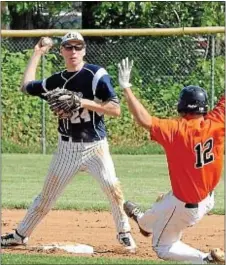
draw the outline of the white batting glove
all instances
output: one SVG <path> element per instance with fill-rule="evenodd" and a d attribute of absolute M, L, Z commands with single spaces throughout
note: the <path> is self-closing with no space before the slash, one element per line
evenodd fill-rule
<path fill-rule="evenodd" d="M 128 88 L 129 88 L 133 85 L 130 82 L 130 76 L 133 65 L 133 60 L 129 61 L 128 57 L 124 59 L 118 65 L 118 78 L 119 84 L 123 89 Z"/>

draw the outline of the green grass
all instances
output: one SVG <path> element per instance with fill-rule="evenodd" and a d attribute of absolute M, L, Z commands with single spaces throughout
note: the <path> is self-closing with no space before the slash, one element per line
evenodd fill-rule
<path fill-rule="evenodd" d="M 130 143 L 126 141 L 119 143 L 115 144 L 111 144 L 109 141 L 110 149 L 112 154 L 130 154 L 135 155 L 150 154 L 148 155 L 157 154 L 164 154 L 164 149 L 158 144 L 154 142 L 147 140 L 147 141 L 141 144 L 136 145 Z M 26 146 L 16 143 L 2 139 L 1 146 L 2 144 L 2 153 L 7 154 L 27 154 L 31 152 L 31 149 L 33 154 L 40 154 L 42 151 L 41 145 L 39 144 L 32 145 Z M 46 152 L 47 154 L 51 154 L 55 151 L 56 147 L 55 145 L 47 145 L 46 148 Z"/>
<path fill-rule="evenodd" d="M 114 145 L 110 145 L 110 149 L 112 154 L 122 154 L 141 155 L 149 155 L 164 154 L 164 149 L 158 144 L 153 141 L 147 140 L 147 141 L 140 145 L 137 146 L 133 144 L 135 143 L 130 144 L 126 143 L 122 143 Z"/>
<path fill-rule="evenodd" d="M 113 159 L 115 163 L 117 174 L 121 180 L 124 193 L 126 199 L 134 200 L 145 208 L 151 206 L 158 194 L 162 192 L 166 192 L 170 189 L 170 185 L 167 168 L 166 160 L 164 155 L 114 155 Z M 51 155 L 23 154 L 2 154 L 2 208 L 27 208 L 35 197 L 41 190 L 44 178 L 51 160 Z M 85 173 L 79 173 L 66 189 L 62 196 L 57 202 L 55 208 L 59 209 L 100 210 L 109 210 L 109 204 L 95 179 Z M 178 264 L 174 262 L 140 260 L 136 259 L 132 260 L 125 257 L 124 259 L 87 257 L 70 256 L 38 255 L 31 254 L 27 255 L 23 254 L 7 254 L 5 253 L 1 255 L 1 264 L 83 264 Z M 214 212 L 220 214 L 224 214 L 224 179 L 223 176 L 216 190 L 216 203 Z"/>
<path fill-rule="evenodd" d="M 25 264 L 23 265 L 30 264 L 131 264 L 180 264 L 178 263 L 173 262 L 155 261 L 144 260 L 132 259 L 134 260 L 128 259 L 119 259 L 101 258 L 89 257 L 57 256 L 32 255 L 14 254 L 3 254 L 2 256 L 2 260 L 1 264 L 7 264 L 14 265 Z"/>
<path fill-rule="evenodd" d="M 166 160 L 164 155 L 114 155 L 113 159 L 115 163 L 116 171 L 121 181 L 125 197 L 125 199 L 134 200 L 144 208 L 150 207 L 159 193 L 166 192 L 170 189 L 170 185 L 167 168 Z M 41 190 L 43 184 L 44 178 L 51 160 L 51 155 L 25 154 L 2 154 L 2 208 L 27 208 L 36 196 Z M 66 188 L 62 195 L 58 200 L 54 208 L 59 209 L 98 210 L 109 210 L 109 204 L 95 179 L 91 176 L 85 173 L 80 173 L 74 177 L 73 181 Z M 216 190 L 215 197 L 216 201 L 214 213 L 224 214 L 224 179 L 222 174 L 222 178 Z"/>

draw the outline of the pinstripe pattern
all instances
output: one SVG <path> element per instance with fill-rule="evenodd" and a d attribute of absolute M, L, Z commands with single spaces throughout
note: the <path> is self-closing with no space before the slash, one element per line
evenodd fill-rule
<path fill-rule="evenodd" d="M 110 155 L 107 141 L 106 139 L 101 141 L 96 147 L 89 150 L 89 147 L 84 155 L 83 164 L 87 169 L 90 174 L 94 176 L 99 183 L 102 189 L 105 193 L 110 203 L 114 220 L 116 225 L 117 232 L 125 232 L 130 230 L 130 227 L 127 216 L 125 214 L 123 208 L 124 199 L 118 200 L 115 194 L 115 186 L 120 183 L 116 175 L 112 159 Z"/>
<path fill-rule="evenodd" d="M 28 210 L 26 215 L 17 228 L 18 233 L 24 236 L 29 236 L 35 228 L 54 205 L 56 201 L 62 193 L 67 185 L 78 171 L 84 168 L 94 176 L 100 184 L 102 189 L 105 193 L 111 205 L 112 212 L 116 226 L 117 232 L 125 232 L 130 230 L 130 226 L 126 215 L 123 210 L 123 197 L 119 201 L 114 191 L 114 186 L 119 184 L 118 178 L 116 176 L 114 166 L 109 152 L 107 139 L 90 143 L 75 143 L 62 141 L 59 136 L 58 147 L 50 165 L 48 173 L 45 179 L 42 191 L 36 198 Z"/>

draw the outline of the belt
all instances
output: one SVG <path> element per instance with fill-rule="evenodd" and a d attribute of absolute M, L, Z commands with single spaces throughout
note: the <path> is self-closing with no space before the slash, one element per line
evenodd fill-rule
<path fill-rule="evenodd" d="M 185 206 L 185 208 L 198 208 L 198 203 L 186 203 Z M 211 196 L 213 192 L 212 190 L 210 193 L 209 191 L 209 196 Z"/>
<path fill-rule="evenodd" d="M 185 208 L 198 208 L 198 203 L 193 203 L 195 204 L 190 203 L 186 203 L 185 206 Z"/>
<path fill-rule="evenodd" d="M 97 140 L 91 139 L 78 138 L 65 136 L 62 135 L 61 138 L 62 141 L 70 142 L 69 141 L 71 138 L 72 142 L 93 142 Z"/>

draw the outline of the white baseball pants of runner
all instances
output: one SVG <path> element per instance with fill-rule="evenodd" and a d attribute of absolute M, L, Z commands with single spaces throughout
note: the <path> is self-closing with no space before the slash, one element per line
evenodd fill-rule
<path fill-rule="evenodd" d="M 203 200 L 199 203 L 197 208 L 185 208 L 185 203 L 179 200 L 175 197 L 171 191 L 165 195 L 164 195 L 163 199 L 158 202 L 154 203 L 153 207 L 145 212 L 142 216 L 139 216 L 138 221 L 140 227 L 146 231 L 152 233 L 152 244 L 153 250 L 157 253 L 158 257 L 165 260 L 182 261 L 192 262 L 192 264 L 203 264 L 207 263 L 202 259 L 206 258 L 209 253 L 204 253 L 180 241 L 182 235 L 182 231 L 186 228 L 194 225 L 202 219 L 204 215 L 208 213 L 212 209 L 214 205 L 214 193 L 208 196 Z"/>
<path fill-rule="evenodd" d="M 42 191 L 36 198 L 28 210 L 26 215 L 17 228 L 18 233 L 28 238 L 35 228 L 54 205 L 56 201 L 77 172 L 81 170 L 85 170 L 95 177 L 100 184 L 101 187 L 110 202 L 112 212 L 117 231 L 118 233 L 130 231 L 130 227 L 128 219 L 123 209 L 124 199 L 120 188 L 120 184 L 116 174 L 113 162 L 110 154 L 107 140 L 105 139 L 99 141 L 88 143 L 72 142 L 70 137 L 70 141 L 62 141 L 59 135 L 58 147 L 50 165 L 48 173 L 46 177 Z"/>

